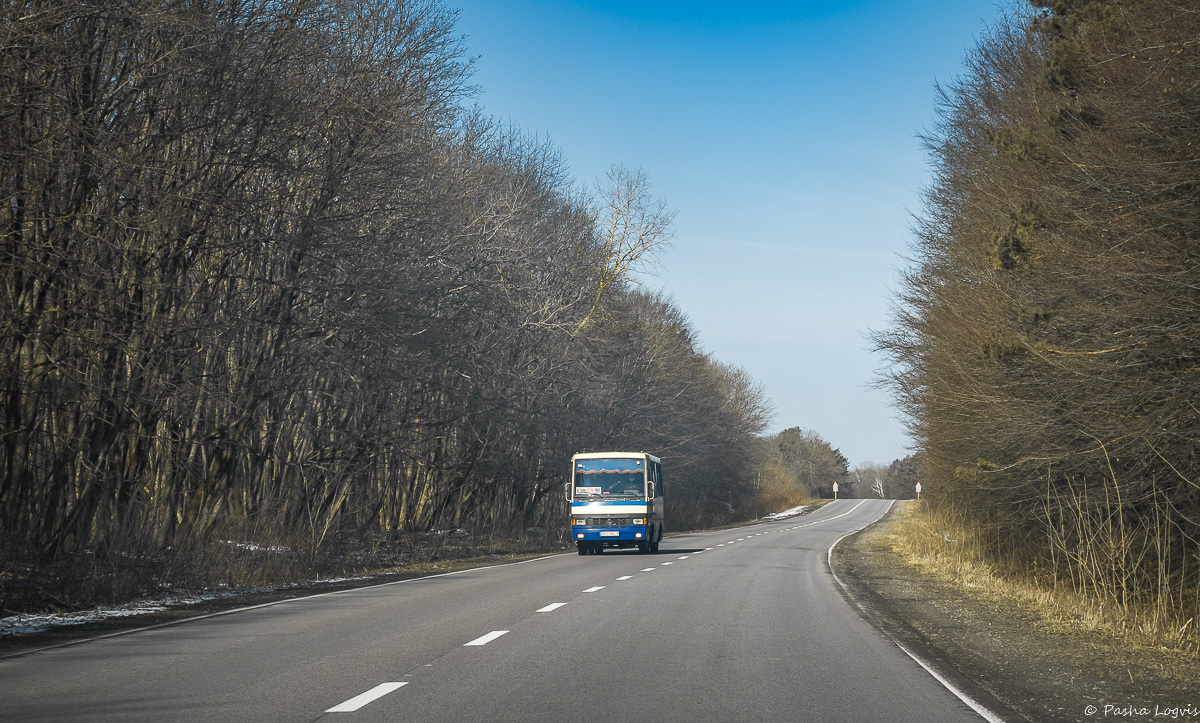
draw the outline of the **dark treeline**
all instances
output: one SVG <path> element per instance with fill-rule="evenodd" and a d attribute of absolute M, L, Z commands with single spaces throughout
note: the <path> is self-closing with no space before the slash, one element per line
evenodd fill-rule
<path fill-rule="evenodd" d="M 994 29 L 969 56 L 966 74 L 942 93 L 939 125 L 927 140 L 937 169 L 918 227 L 917 265 L 906 276 L 896 330 L 878 338 L 897 364 L 891 381 L 900 394 L 923 452 L 929 477 L 923 496 L 940 513 L 974 531 L 993 563 L 1009 572 L 1076 591 L 1176 635 L 1200 614 L 1200 191 L 1200 16 L 1194 3 L 1171 0 L 1045 0 Z"/>
<path fill-rule="evenodd" d="M 752 500 L 758 505 L 753 511 L 757 514 L 776 512 L 806 500 L 842 498 L 911 499 L 916 496 L 915 485 L 924 478 L 924 465 L 920 453 L 895 460 L 886 466 L 869 462 L 857 464 L 852 470 L 844 455 L 814 431 L 793 427 L 762 439 L 758 453 L 757 484 L 761 493 Z"/>
<path fill-rule="evenodd" d="M 0 585 L 13 606 L 21 588 L 61 603 L 120 595 L 165 580 L 178 584 L 232 581 L 235 556 L 274 545 L 313 567 L 336 539 L 383 539 L 407 532 L 456 527 L 502 535 L 562 527 L 561 491 L 571 454 L 582 449 L 641 448 L 664 457 L 675 529 L 709 523 L 756 492 L 751 456 L 768 411 L 753 381 L 699 352 L 686 318 L 669 300 L 640 291 L 629 280 L 668 239 L 670 215 L 651 195 L 642 173 L 616 168 L 590 192 L 576 188 L 563 160 L 547 144 L 470 110 L 470 64 L 454 29 L 454 15 L 434 1 L 43 0 L 5 3 L 0 69 L 0 182 L 3 186 L 0 317 Z M 243 566 L 242 582 L 276 574 Z"/>
<path fill-rule="evenodd" d="M 815 432 L 794 427 L 782 431 L 763 441 L 764 449 L 761 455 L 760 471 L 763 487 L 767 490 L 788 495 L 798 492 L 807 497 L 830 499 L 834 497 L 833 485 L 838 482 L 840 496 L 849 497 L 848 462 L 838 449 L 834 448 Z M 778 500 L 770 512 L 786 509 L 785 500 Z"/>
<path fill-rule="evenodd" d="M 916 485 L 924 480 L 925 472 L 922 455 L 918 453 L 895 460 L 888 465 L 869 463 L 859 464 L 849 471 L 839 493 L 840 497 L 905 500 L 917 498 Z"/>

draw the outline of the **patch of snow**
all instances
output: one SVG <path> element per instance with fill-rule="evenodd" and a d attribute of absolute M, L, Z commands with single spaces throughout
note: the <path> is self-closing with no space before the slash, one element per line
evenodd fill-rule
<path fill-rule="evenodd" d="M 100 622 L 107 620 L 161 612 L 173 607 L 193 605 L 212 600 L 259 592 L 269 592 L 324 583 L 334 583 L 371 579 L 371 575 L 354 577 L 328 578 L 322 580 L 243 588 L 230 588 L 212 591 L 207 590 L 190 593 L 174 593 L 149 597 L 137 602 L 91 610 L 53 614 L 21 614 L 0 618 L 0 636 L 15 636 L 43 632 L 54 628 Z"/>
<path fill-rule="evenodd" d="M 803 505 L 780 512 L 772 513 L 764 515 L 763 519 L 770 520 L 786 519 L 786 518 L 801 514 L 810 507 L 807 505 Z"/>
<path fill-rule="evenodd" d="M 229 545 L 242 549 L 253 551 L 280 552 L 292 552 L 291 548 L 280 546 L 271 546 L 261 545 L 254 543 L 238 542 L 230 540 L 224 540 L 223 543 Z"/>

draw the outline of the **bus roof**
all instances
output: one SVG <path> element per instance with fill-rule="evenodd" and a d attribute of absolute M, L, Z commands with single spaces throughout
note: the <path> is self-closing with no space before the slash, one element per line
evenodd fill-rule
<path fill-rule="evenodd" d="M 656 463 L 661 464 L 661 459 L 652 455 L 642 452 L 624 452 L 615 451 L 611 452 L 588 452 L 575 454 L 572 459 L 638 459 L 647 458 Z"/>

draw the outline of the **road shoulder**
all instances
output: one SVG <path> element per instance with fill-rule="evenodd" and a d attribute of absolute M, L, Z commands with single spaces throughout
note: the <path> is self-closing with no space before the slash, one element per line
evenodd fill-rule
<path fill-rule="evenodd" d="M 1200 672 L 1195 664 L 1181 665 L 1181 656 L 1117 640 L 1090 631 L 1066 629 L 1045 620 L 1031 605 L 1015 598 L 999 598 L 962 587 L 917 569 L 891 550 L 887 535 L 899 518 L 896 505 L 883 520 L 839 543 L 830 558 L 831 567 L 863 614 L 888 635 L 948 677 L 954 684 L 1005 720 L 1080 721 L 1119 718 L 1123 720 L 1200 720 Z"/>

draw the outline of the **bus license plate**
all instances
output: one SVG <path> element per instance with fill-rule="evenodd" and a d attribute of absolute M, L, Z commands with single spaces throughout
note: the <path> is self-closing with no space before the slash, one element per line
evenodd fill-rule
<path fill-rule="evenodd" d="M 619 537 L 619 531 L 614 530 L 612 531 L 601 531 L 600 534 L 601 537 Z"/>

